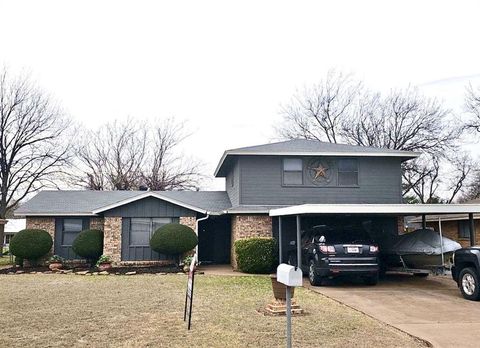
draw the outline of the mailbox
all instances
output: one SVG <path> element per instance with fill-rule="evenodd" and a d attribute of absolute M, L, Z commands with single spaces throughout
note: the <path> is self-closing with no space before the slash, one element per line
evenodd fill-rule
<path fill-rule="evenodd" d="M 280 264 L 277 268 L 277 281 L 287 286 L 294 287 L 302 286 L 303 280 L 303 274 L 300 269 L 290 265 L 286 264 Z"/>

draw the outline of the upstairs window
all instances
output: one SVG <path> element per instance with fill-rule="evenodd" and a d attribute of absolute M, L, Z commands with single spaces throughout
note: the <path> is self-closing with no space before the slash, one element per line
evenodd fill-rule
<path fill-rule="evenodd" d="M 302 159 L 294 158 L 283 159 L 283 185 L 303 185 L 303 163 Z"/>
<path fill-rule="evenodd" d="M 358 163 L 356 159 L 342 159 L 338 161 L 338 186 L 358 186 Z"/>

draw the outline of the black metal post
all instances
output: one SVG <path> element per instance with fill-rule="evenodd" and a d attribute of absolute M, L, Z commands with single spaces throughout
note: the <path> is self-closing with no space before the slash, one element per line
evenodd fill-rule
<path fill-rule="evenodd" d="M 279 253 L 279 263 L 280 265 L 283 261 L 283 253 L 282 248 L 283 250 L 282 239 L 282 218 L 280 215 L 278 218 L 278 235 Z"/>
<path fill-rule="evenodd" d="M 427 225 L 426 224 L 426 216 L 424 213 L 422 216 L 422 228 L 425 229 L 426 229 Z"/>
<path fill-rule="evenodd" d="M 470 213 L 469 215 L 469 219 L 470 245 L 473 246 L 476 244 L 475 233 L 475 222 L 473 217 L 473 213 Z"/>
<path fill-rule="evenodd" d="M 297 243 L 296 241 L 297 247 L 297 267 L 300 267 L 301 269 L 301 219 L 300 215 L 297 215 L 296 218 L 297 237 Z"/>

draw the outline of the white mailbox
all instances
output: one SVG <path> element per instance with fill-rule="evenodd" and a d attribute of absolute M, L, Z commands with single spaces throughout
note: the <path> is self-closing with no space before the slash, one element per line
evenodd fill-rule
<path fill-rule="evenodd" d="M 299 268 L 295 269 L 295 267 L 287 264 L 280 264 L 277 268 L 277 281 L 291 287 L 295 287 L 302 286 L 303 280 L 303 273 Z"/>

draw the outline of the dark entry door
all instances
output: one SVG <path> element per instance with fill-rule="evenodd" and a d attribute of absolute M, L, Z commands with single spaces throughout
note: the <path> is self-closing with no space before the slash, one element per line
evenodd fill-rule
<path fill-rule="evenodd" d="M 230 263 L 231 241 L 231 222 L 229 216 L 217 216 L 211 217 L 208 220 L 200 222 L 199 231 L 199 243 L 198 245 L 199 261 L 206 263 L 225 264 Z"/>

